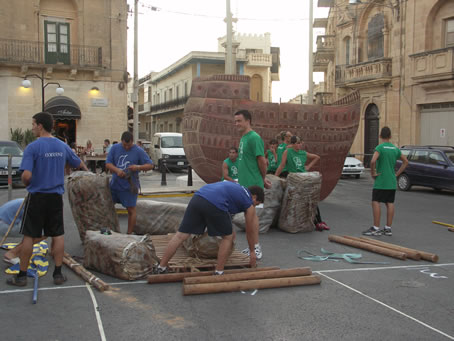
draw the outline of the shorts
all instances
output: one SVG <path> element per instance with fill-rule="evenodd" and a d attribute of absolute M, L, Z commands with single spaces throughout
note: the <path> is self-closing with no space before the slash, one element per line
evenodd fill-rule
<path fill-rule="evenodd" d="M 232 234 L 232 225 L 231 218 L 229 213 L 221 210 L 204 198 L 198 195 L 194 195 L 190 201 L 186 210 L 178 231 L 183 233 L 194 234 L 203 234 L 207 228 L 209 236 L 223 236 Z"/>
<path fill-rule="evenodd" d="M 25 205 L 21 228 L 21 233 L 26 236 L 37 238 L 42 236 L 55 237 L 60 236 L 64 234 L 63 205 L 63 200 L 62 195 L 55 193 L 29 193 Z"/>
<path fill-rule="evenodd" d="M 380 202 L 385 203 L 394 203 L 395 199 L 395 194 L 396 190 L 378 189 L 373 189 L 372 196 L 372 201 Z"/>
<path fill-rule="evenodd" d="M 111 188 L 111 192 L 112 198 L 114 203 L 121 203 L 125 208 L 134 207 L 136 206 L 137 200 L 138 195 L 130 192 L 131 191 L 118 191 Z"/>

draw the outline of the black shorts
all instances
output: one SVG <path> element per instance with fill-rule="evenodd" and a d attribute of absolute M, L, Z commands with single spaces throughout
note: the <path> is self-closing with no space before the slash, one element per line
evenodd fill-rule
<path fill-rule="evenodd" d="M 395 194 L 396 190 L 377 189 L 373 189 L 372 196 L 372 201 L 380 202 L 385 203 L 394 203 L 395 199 Z"/>
<path fill-rule="evenodd" d="M 207 227 L 209 237 L 210 236 L 223 236 L 232 234 L 232 225 L 230 213 L 221 210 L 204 198 L 198 195 L 194 195 L 190 201 L 186 210 L 182 221 L 179 228 L 179 232 L 191 234 L 203 234 Z"/>
<path fill-rule="evenodd" d="M 54 193 L 30 193 L 28 195 L 24 210 L 24 214 L 21 227 L 21 233 L 28 237 L 38 238 L 42 236 L 56 237 L 64 234 L 63 207 L 63 200 L 62 195 Z"/>

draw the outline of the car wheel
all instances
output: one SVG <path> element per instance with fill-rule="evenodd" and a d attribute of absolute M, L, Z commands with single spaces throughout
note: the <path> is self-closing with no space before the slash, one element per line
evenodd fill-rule
<path fill-rule="evenodd" d="M 398 178 L 398 186 L 400 190 L 404 191 L 408 191 L 411 187 L 411 185 L 409 177 L 405 174 L 401 174 Z"/>
<path fill-rule="evenodd" d="M 354 178 L 359 179 L 360 178 L 360 174 L 358 174 L 354 176 L 356 177 Z"/>

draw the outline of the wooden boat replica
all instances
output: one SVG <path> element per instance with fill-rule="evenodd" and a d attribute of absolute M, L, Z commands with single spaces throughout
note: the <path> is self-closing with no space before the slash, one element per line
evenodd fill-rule
<path fill-rule="evenodd" d="M 314 170 L 321 172 L 322 178 L 321 200 L 327 197 L 334 188 L 340 178 L 345 158 L 353 142 L 359 125 L 360 111 L 359 93 L 355 92 L 330 105 L 313 105 L 257 102 L 250 100 L 250 77 L 240 75 L 216 75 L 193 80 L 191 92 L 184 109 L 183 126 L 183 142 L 186 156 L 195 172 L 207 183 L 220 181 L 222 173 L 222 162 L 227 158 L 230 147 L 239 145 L 240 135 L 234 123 L 234 112 L 245 108 L 252 113 L 252 128 L 261 136 L 265 143 L 265 148 L 270 140 L 283 130 L 287 130 L 302 138 L 305 150 L 320 155 L 321 161 Z"/>

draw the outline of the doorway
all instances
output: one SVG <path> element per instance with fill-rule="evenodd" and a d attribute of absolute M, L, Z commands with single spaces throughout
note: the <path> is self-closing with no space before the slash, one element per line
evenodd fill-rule
<path fill-rule="evenodd" d="M 76 120 L 57 120 L 59 119 L 55 120 L 54 129 L 57 138 L 61 139 L 61 140 L 66 142 L 69 146 L 71 143 L 76 142 Z"/>
<path fill-rule="evenodd" d="M 379 140 L 379 112 L 378 108 L 375 104 L 371 104 L 366 108 L 365 117 L 365 123 L 364 146 L 364 166 L 368 168 L 370 167 L 370 162 L 372 158 L 375 148 L 378 144 Z"/>

